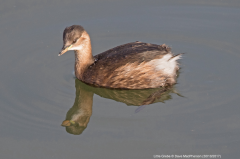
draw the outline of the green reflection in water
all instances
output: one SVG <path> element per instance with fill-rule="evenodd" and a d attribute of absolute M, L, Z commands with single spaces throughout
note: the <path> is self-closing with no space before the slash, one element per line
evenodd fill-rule
<path fill-rule="evenodd" d="M 66 131 L 71 134 L 78 135 L 79 135 L 84 131 L 87 126 L 89 121 L 92 114 L 93 95 L 96 94 L 104 98 L 112 99 L 113 100 L 124 103 L 129 106 L 139 106 L 153 104 L 151 103 L 163 102 L 167 100 L 171 99 L 171 97 L 170 93 L 175 93 L 179 95 L 174 88 L 175 87 L 149 89 L 137 90 L 122 90 L 116 89 L 98 88 L 90 86 L 76 79 L 75 82 L 76 92 L 76 96 L 74 104 L 69 110 L 66 115 L 66 120 L 63 121 L 62 126 L 66 127 Z"/>

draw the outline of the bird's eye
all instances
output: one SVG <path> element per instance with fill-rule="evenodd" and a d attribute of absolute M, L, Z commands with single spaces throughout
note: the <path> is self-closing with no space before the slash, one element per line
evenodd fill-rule
<path fill-rule="evenodd" d="M 75 43 L 76 43 L 78 39 L 76 39 L 72 42 Z"/>

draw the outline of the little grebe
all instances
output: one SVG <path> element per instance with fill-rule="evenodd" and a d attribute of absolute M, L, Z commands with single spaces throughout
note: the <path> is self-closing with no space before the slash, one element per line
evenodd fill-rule
<path fill-rule="evenodd" d="M 179 69 L 177 61 L 181 56 L 181 54 L 175 55 L 171 54 L 171 50 L 166 44 L 160 45 L 138 42 L 134 42 L 121 45 L 106 51 L 97 55 L 93 57 L 91 49 L 91 41 L 89 35 L 82 26 L 74 25 L 69 27 L 65 28 L 63 35 L 63 47 L 61 52 L 57 55 L 59 56 L 70 50 L 74 50 L 75 54 L 75 76 L 80 80 L 86 83 L 94 86 L 111 88 L 130 89 L 139 89 L 154 88 L 164 86 L 172 85 L 176 83 L 177 70 Z"/>

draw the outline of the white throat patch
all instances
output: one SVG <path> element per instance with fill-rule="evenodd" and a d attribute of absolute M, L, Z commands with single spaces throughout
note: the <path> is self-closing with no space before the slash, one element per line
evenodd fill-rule
<path fill-rule="evenodd" d="M 71 47 L 69 50 L 82 50 L 83 49 L 83 45 L 81 43 L 80 45 Z"/>

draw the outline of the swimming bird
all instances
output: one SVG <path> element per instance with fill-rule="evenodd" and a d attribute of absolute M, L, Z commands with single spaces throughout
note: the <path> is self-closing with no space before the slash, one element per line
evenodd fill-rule
<path fill-rule="evenodd" d="M 63 33 L 63 46 L 61 52 L 57 55 L 59 56 L 70 50 L 74 50 L 75 54 L 75 76 L 81 81 L 87 84 L 99 87 L 122 89 L 142 89 L 171 86 L 176 83 L 176 78 L 179 67 L 177 60 L 180 59 L 182 54 L 175 55 L 171 52 L 171 48 L 164 44 L 160 45 L 140 42 L 133 42 L 121 45 L 94 56 L 92 54 L 91 41 L 89 35 L 83 27 L 79 25 L 71 25 L 73 26 L 66 27 Z"/>

